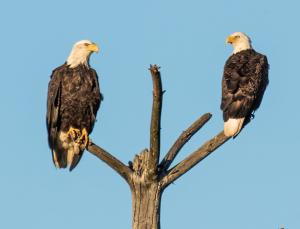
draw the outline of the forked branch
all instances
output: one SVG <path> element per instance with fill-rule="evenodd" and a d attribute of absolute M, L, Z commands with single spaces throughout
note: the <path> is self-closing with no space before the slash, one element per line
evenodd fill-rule
<path fill-rule="evenodd" d="M 149 69 L 151 73 L 153 84 L 153 96 L 151 120 L 150 131 L 150 150 L 146 149 L 136 156 L 130 166 L 127 166 L 102 148 L 92 143 L 87 146 L 87 150 L 103 161 L 125 179 L 130 186 L 133 196 L 133 228 L 138 229 L 143 228 L 160 229 L 160 210 L 161 194 L 166 187 L 188 171 L 224 143 L 229 139 L 224 135 L 223 131 L 213 138 L 205 143 L 197 150 L 184 159 L 171 169 L 169 168 L 177 155 L 182 148 L 190 139 L 211 117 L 209 113 L 205 114 L 196 121 L 180 135 L 159 165 L 160 149 L 160 140 L 161 118 L 162 104 L 163 94 L 160 71 L 158 65 L 151 65 Z"/>
<path fill-rule="evenodd" d="M 129 184 L 131 184 L 131 180 L 130 179 L 132 172 L 132 170 L 127 166 L 120 161 L 109 153 L 100 147 L 93 143 L 90 143 L 87 148 L 88 151 L 96 156 L 101 160 L 103 161 L 113 169 L 125 179 L 128 183 Z"/>
<path fill-rule="evenodd" d="M 167 171 L 173 161 L 181 149 L 190 139 L 194 134 L 200 130 L 207 121 L 209 121 L 212 116 L 210 113 L 206 113 L 193 123 L 189 128 L 182 132 L 182 133 L 170 149 L 162 161 L 159 166 L 162 171 Z"/>
<path fill-rule="evenodd" d="M 164 188 L 166 187 L 188 171 L 215 150 L 229 139 L 229 137 L 225 136 L 223 131 L 217 135 L 213 138 L 205 143 L 197 150 L 179 163 L 168 171 L 166 175 L 162 178 L 161 183 L 162 187 Z"/>

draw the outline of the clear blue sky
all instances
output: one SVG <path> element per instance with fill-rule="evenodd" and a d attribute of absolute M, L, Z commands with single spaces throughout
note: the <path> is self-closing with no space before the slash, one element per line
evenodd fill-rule
<path fill-rule="evenodd" d="M 209 111 L 215 116 L 184 148 L 177 161 L 183 158 L 222 129 L 222 117 L 219 109 L 221 76 L 224 63 L 232 51 L 230 46 L 225 47 L 225 39 L 231 32 L 244 31 L 251 37 L 256 50 L 266 54 L 270 63 L 270 82 L 261 107 L 254 120 L 235 140 L 231 140 L 167 189 L 163 194 L 161 221 L 163 229 L 199 228 L 212 229 L 222 228 L 239 229 L 277 229 L 282 226 L 291 229 L 300 228 L 300 204 L 299 97 L 300 78 L 298 73 L 300 44 L 299 16 L 300 1 L 227 0 L 193 1 L 158 0 L 98 1 L 11 1 L 1 1 L 0 7 L 1 41 L 0 139 L 1 147 L 0 174 L 0 228 L 12 229 L 95 228 L 131 229 L 131 195 L 126 183 L 106 165 L 87 152 L 78 167 L 72 173 L 54 169 L 47 143 L 45 120 L 47 86 L 52 69 L 64 63 L 74 42 L 83 39 L 90 39 L 100 45 L 102 52 L 91 57 L 91 65 L 98 71 L 104 99 L 92 137 L 94 141 L 126 163 L 137 153 L 148 146 L 152 90 L 151 79 L 147 69 L 151 63 L 160 65 L 165 92 L 162 122 L 162 153 L 166 152 L 178 135 L 201 114 Z"/>

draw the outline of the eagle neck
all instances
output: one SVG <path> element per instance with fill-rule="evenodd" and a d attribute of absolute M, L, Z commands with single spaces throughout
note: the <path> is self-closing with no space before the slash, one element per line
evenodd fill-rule
<path fill-rule="evenodd" d="M 242 43 L 242 44 L 234 46 L 233 53 L 234 54 L 238 53 L 239 52 L 247 50 L 252 49 L 252 47 L 250 43 Z"/>
<path fill-rule="evenodd" d="M 85 67 L 89 68 L 89 62 L 90 54 L 88 55 L 76 55 L 76 53 L 71 52 L 71 53 L 67 60 L 67 64 L 70 68 L 74 68 L 80 65 L 84 65 Z"/>

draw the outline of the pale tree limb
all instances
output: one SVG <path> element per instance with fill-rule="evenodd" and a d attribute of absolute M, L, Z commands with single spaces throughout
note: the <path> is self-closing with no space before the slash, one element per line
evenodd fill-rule
<path fill-rule="evenodd" d="M 159 68 L 157 65 L 150 65 L 150 69 L 149 69 L 151 73 L 153 84 L 153 96 L 152 113 L 151 117 L 150 136 L 150 153 L 148 163 L 149 175 L 153 175 L 157 173 L 157 166 L 159 161 L 160 151 L 160 135 L 161 121 L 162 99 L 163 95 L 161 79 Z"/>
<path fill-rule="evenodd" d="M 225 136 L 223 131 L 217 135 L 213 138 L 205 143 L 197 150 L 191 154 L 186 158 L 177 164 L 177 165 L 170 169 L 160 182 L 163 188 L 167 187 L 169 184 L 173 182 L 188 171 L 206 157 L 223 144 L 227 141 L 230 137 Z"/>
<path fill-rule="evenodd" d="M 129 185 L 131 185 L 131 180 L 132 170 L 127 166 L 120 161 L 112 155 L 106 151 L 102 148 L 93 143 L 91 143 L 87 146 L 87 150 L 94 155 L 111 167 L 114 170 L 126 180 Z"/>
<path fill-rule="evenodd" d="M 179 152 L 182 148 L 190 139 L 193 135 L 197 132 L 205 125 L 207 121 L 209 121 L 212 116 L 210 113 L 206 113 L 196 120 L 189 128 L 182 132 L 182 133 L 175 142 L 159 165 L 159 168 L 163 171 L 167 171 L 173 161 Z"/>

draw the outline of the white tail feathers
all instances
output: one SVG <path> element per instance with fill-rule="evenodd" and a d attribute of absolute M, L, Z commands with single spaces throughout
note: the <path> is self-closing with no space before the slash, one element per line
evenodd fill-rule
<path fill-rule="evenodd" d="M 245 118 L 239 118 L 237 119 L 228 119 L 228 121 L 224 122 L 224 134 L 228 137 L 236 136 L 240 131 L 243 125 L 243 123 Z"/>

